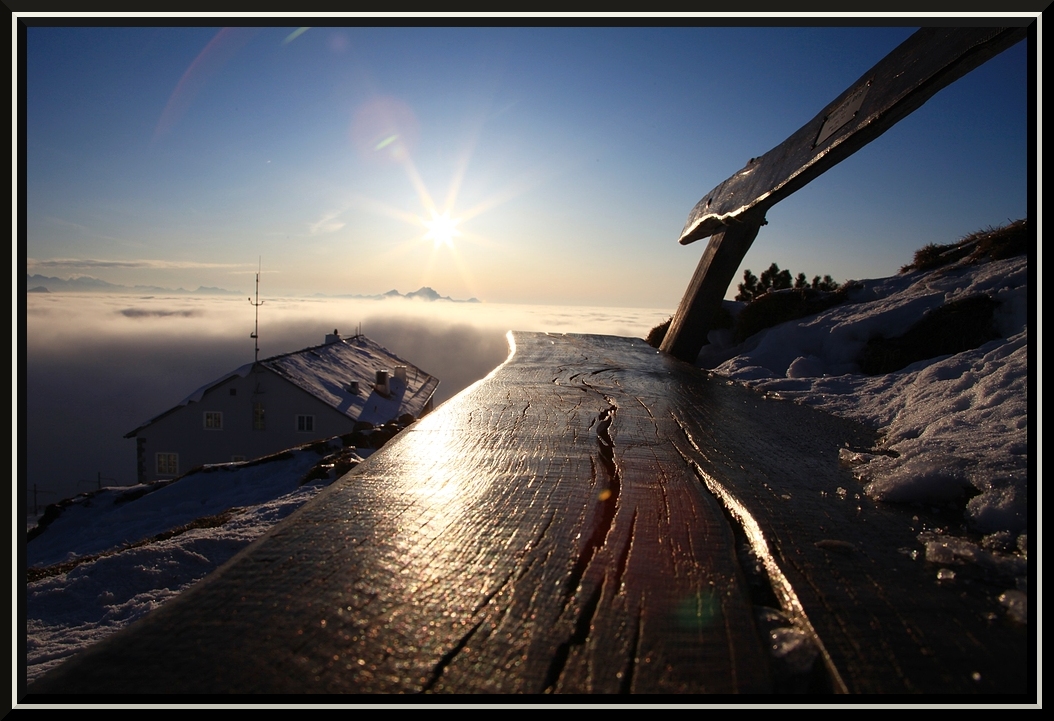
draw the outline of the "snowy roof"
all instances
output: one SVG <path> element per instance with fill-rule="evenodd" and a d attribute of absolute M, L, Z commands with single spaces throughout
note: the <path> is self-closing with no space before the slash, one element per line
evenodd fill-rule
<path fill-rule="evenodd" d="M 351 418 L 377 424 L 386 422 L 407 413 L 419 418 L 439 385 L 439 380 L 362 335 L 344 339 L 336 335 L 327 335 L 327 343 L 280 355 L 242 366 L 197 389 L 172 408 L 141 424 L 124 437 L 131 438 L 147 426 L 183 406 L 199 402 L 208 391 L 235 377 L 246 377 L 256 364 L 270 370 Z M 390 391 L 386 397 L 374 389 L 377 370 L 388 370 Z M 396 376 L 395 371 L 400 365 L 406 368 L 405 380 Z M 348 390 L 351 381 L 359 381 L 358 393 Z"/>
<path fill-rule="evenodd" d="M 351 418 L 380 424 L 406 413 L 419 417 L 437 388 L 439 380 L 362 335 L 346 339 L 338 339 L 332 342 L 260 361 L 261 365 L 283 377 Z M 388 370 L 390 392 L 386 397 L 373 389 L 377 370 Z M 406 367 L 405 381 L 395 376 L 395 369 L 400 366 Z M 347 389 L 349 381 L 358 381 L 360 388 L 356 394 Z"/>

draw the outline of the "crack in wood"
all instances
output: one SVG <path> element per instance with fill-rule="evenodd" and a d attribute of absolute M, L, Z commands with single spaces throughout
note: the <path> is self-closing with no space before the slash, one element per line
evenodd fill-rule
<path fill-rule="evenodd" d="M 638 514 L 635 508 L 630 524 L 630 526 L 625 543 L 617 561 L 614 583 L 617 594 L 622 582 L 628 563 L 629 554 L 633 543 Z"/>
<path fill-rule="evenodd" d="M 473 616 L 483 610 L 498 593 L 507 586 L 514 575 L 519 577 L 519 573 L 510 572 L 500 584 L 494 588 L 494 590 L 484 596 L 472 611 L 469 616 Z"/>
<path fill-rule="evenodd" d="M 437 662 L 428 681 L 422 686 L 421 693 L 430 692 L 448 667 L 453 663 L 455 658 L 463 651 L 469 641 L 487 619 L 485 615 L 477 621 L 469 631 L 459 639 L 458 643 Z M 515 571 L 508 574 L 502 582 L 480 600 L 469 615 L 474 616 L 484 610 L 496 596 L 530 573 L 536 564 L 536 559 L 528 558 L 524 564 L 517 566 Z M 553 521 L 555 513 L 551 512 L 538 534 L 525 545 L 523 551 L 526 555 L 545 536 Z M 498 619 L 491 623 L 496 628 L 511 610 L 511 606 L 507 604 L 501 607 Z"/>
<path fill-rule="evenodd" d="M 725 511 L 730 523 L 743 534 L 763 566 L 773 593 L 778 600 L 782 610 L 791 621 L 810 638 L 819 650 L 835 693 L 849 693 L 848 688 L 821 639 L 809 620 L 795 591 L 779 566 L 758 523 L 745 507 L 720 483 L 680 448 L 675 446 L 682 458 Z M 690 446 L 702 456 L 707 456 L 696 442 L 686 424 L 675 414 L 671 414 Z"/>
<path fill-rule="evenodd" d="M 570 602 L 589 564 L 603 545 L 609 533 L 614 520 L 620 488 L 620 475 L 613 454 L 613 444 L 608 430 L 615 414 L 616 406 L 612 404 L 597 417 L 597 440 L 601 464 L 608 476 L 608 487 L 600 491 L 597 496 L 600 506 L 600 516 L 594 523 L 592 533 L 580 553 L 565 586 L 565 594 Z M 596 469 L 596 464 L 591 454 L 592 483 L 596 484 L 599 479 Z"/>
<path fill-rule="evenodd" d="M 481 618 L 470 630 L 459 639 L 458 643 L 437 662 L 428 681 L 422 686 L 421 693 L 425 693 L 430 692 L 444 672 L 453 660 L 467 645 L 470 640 L 483 623 L 485 619 Z"/>
<path fill-rule="evenodd" d="M 628 663 L 627 667 L 623 672 L 620 682 L 619 690 L 620 694 L 628 694 L 632 693 L 632 686 L 637 663 L 637 656 L 639 648 L 639 643 L 642 632 L 644 609 L 643 597 L 637 611 L 637 617 L 631 644 L 628 655 Z"/>
<path fill-rule="evenodd" d="M 596 611 L 603 593 L 603 583 L 597 585 L 579 614 L 571 637 L 560 644 L 555 652 L 544 682 L 545 693 L 552 693 L 556 687 L 562 674 L 573 646 L 583 646 L 588 638 Z"/>
<path fill-rule="evenodd" d="M 584 577 L 593 560 L 607 543 L 613 527 L 621 488 L 621 474 L 614 457 L 614 443 L 610 433 L 610 428 L 616 416 L 617 406 L 612 398 L 607 398 L 608 407 L 590 421 L 590 428 L 596 426 L 597 455 L 590 454 L 591 486 L 598 487 L 600 479 L 597 470 L 597 457 L 607 477 L 607 488 L 601 489 L 597 495 L 599 514 L 594 518 L 592 532 L 580 552 L 571 573 L 563 587 L 566 598 L 565 609 L 570 607 L 582 586 Z M 579 611 L 570 637 L 558 645 L 546 675 L 543 687 L 546 693 L 552 693 L 559 682 L 573 647 L 585 644 L 608 577 L 606 572 L 602 581 L 595 586 L 588 599 Z M 634 512 L 630 533 L 625 546 L 620 554 L 615 581 L 616 589 L 626 568 L 636 522 L 636 512 Z"/>

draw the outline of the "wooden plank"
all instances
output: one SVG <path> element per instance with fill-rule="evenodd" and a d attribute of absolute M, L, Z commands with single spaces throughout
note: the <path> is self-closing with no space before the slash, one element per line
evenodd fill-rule
<path fill-rule="evenodd" d="M 515 355 L 490 376 L 439 408 L 203 582 L 125 631 L 77 656 L 30 685 L 28 702 L 47 700 L 52 694 L 175 693 L 760 693 L 776 689 L 754 618 L 757 579 L 740 565 L 741 545 L 748 539 L 770 568 L 771 596 L 818 644 L 826 690 L 856 692 L 1024 692 L 1028 682 L 1025 633 L 984 618 L 994 602 L 975 586 L 941 587 L 932 568 L 899 550 L 919 547 L 916 514 L 854 498 L 852 476 L 838 464 L 839 447 L 869 447 L 873 432 L 799 405 L 774 402 L 672 359 L 635 339 L 517 333 Z"/>
<path fill-rule="evenodd" d="M 715 317 L 727 289 L 761 226 L 761 219 L 743 218 L 732 223 L 712 237 L 697 267 L 660 346 L 661 350 L 685 362 L 693 363 L 707 340 L 708 331 L 713 328 Z"/>
<path fill-rule="evenodd" d="M 741 170 L 706 194 L 692 210 L 678 241 L 684 245 L 709 236 L 746 214 L 763 217 L 766 210 L 867 144 L 922 105 L 938 91 L 1026 37 L 1027 27 L 982 28 L 978 27 L 921 28 L 868 71 L 815 117 L 777 147 L 757 158 L 751 158 Z"/>

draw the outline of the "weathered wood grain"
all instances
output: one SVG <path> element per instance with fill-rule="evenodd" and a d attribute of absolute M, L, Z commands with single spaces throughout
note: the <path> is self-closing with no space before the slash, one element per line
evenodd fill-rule
<path fill-rule="evenodd" d="M 830 690 L 854 692 L 1022 692 L 1026 685 L 1025 632 L 983 619 L 991 600 L 981 588 L 938 586 L 934 569 L 900 551 L 919 547 L 911 514 L 858 499 L 851 475 L 837 463 L 840 446 L 868 447 L 874 435 L 858 426 L 794 404 L 774 402 L 672 359 L 635 339 L 517 333 L 515 352 L 507 363 L 415 425 L 205 581 L 131 627 L 65 663 L 30 686 L 30 701 L 71 693 L 763 693 L 774 689 L 766 652 L 754 623 L 757 592 L 740 563 L 742 538 L 749 537 L 768 568 L 775 597 L 800 627 L 815 633 Z"/>

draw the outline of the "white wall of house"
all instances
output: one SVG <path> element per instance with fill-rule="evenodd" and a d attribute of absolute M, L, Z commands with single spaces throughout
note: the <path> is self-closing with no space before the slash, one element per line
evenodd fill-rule
<path fill-rule="evenodd" d="M 257 364 L 245 377 L 234 376 L 204 392 L 200 400 L 176 408 L 139 430 L 136 435 L 140 483 L 175 477 L 198 465 L 252 459 L 319 439 L 350 432 L 356 421 L 264 367 Z M 262 409 L 262 424 L 256 423 L 257 408 Z"/>

